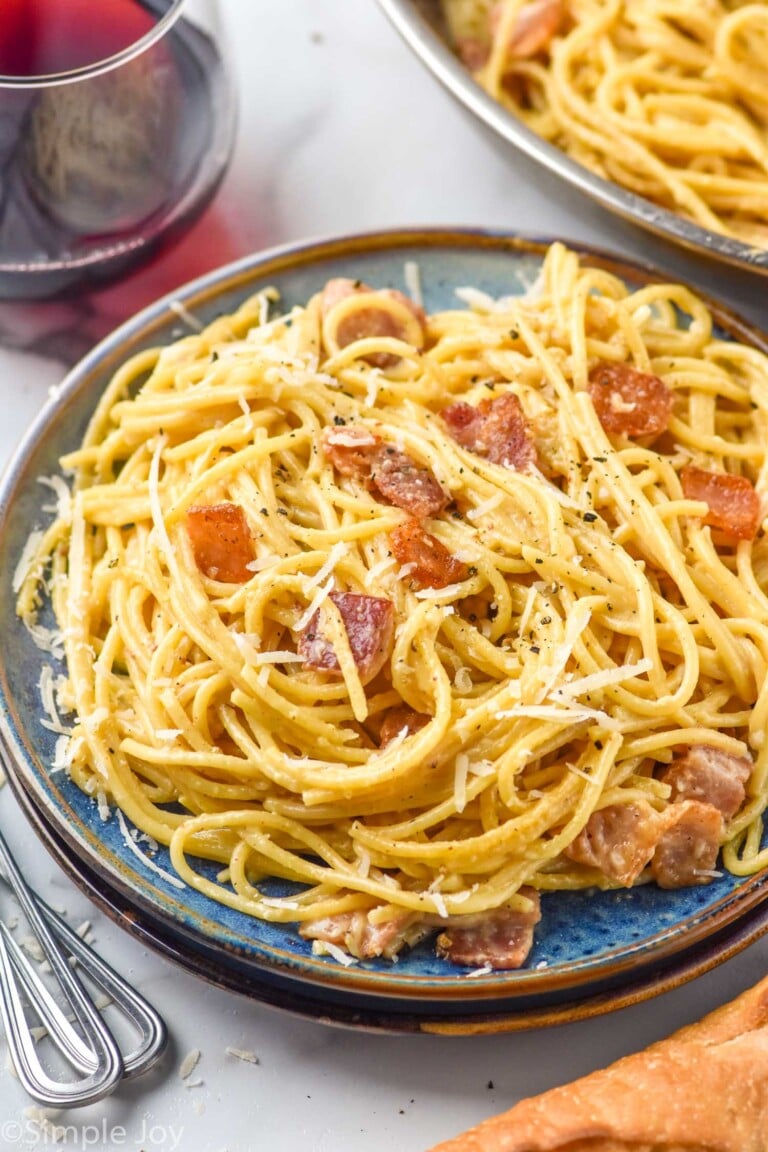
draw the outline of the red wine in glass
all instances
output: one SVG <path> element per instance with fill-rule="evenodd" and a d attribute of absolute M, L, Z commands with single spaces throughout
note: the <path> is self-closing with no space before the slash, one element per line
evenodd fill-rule
<path fill-rule="evenodd" d="M 226 169 L 234 140 L 235 98 L 223 50 L 216 0 L 0 0 L 0 298 L 41 298 L 114 278 L 180 235 L 209 203 Z"/>

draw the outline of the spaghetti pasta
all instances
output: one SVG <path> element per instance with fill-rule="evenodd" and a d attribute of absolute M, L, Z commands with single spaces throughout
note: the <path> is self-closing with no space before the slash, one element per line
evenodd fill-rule
<path fill-rule="evenodd" d="M 29 558 L 17 610 L 32 629 L 48 589 L 66 650 L 66 677 L 55 681 L 57 708 L 75 713 L 65 758 L 73 781 L 114 805 L 143 833 L 168 846 L 177 877 L 216 900 L 264 920 L 294 924 L 330 954 L 386 955 L 441 927 L 438 948 L 457 963 L 511 968 L 524 962 L 539 913 L 538 892 L 655 881 L 666 886 L 710 882 L 721 845 L 727 868 L 744 875 L 767 862 L 760 845 L 768 766 L 768 544 L 761 528 L 768 477 L 768 359 L 753 347 L 717 339 L 706 305 L 682 285 L 631 287 L 556 243 L 548 250 L 536 289 L 497 301 L 467 288 L 460 307 L 427 316 L 401 293 L 336 280 L 302 307 L 268 320 L 265 294 L 172 345 L 137 354 L 119 369 L 100 401 L 81 447 L 61 461 L 75 476 L 72 494 Z M 268 894 L 264 876 L 297 882 L 291 896 Z M 215 879 L 199 860 L 222 865 Z"/>
<path fill-rule="evenodd" d="M 453 44 L 480 84 L 531 129 L 595 173 L 690 219 L 703 227 L 761 248 L 768 244 L 768 87 L 764 65 L 768 43 L 768 5 L 744 0 L 517 0 L 440 0 Z"/>

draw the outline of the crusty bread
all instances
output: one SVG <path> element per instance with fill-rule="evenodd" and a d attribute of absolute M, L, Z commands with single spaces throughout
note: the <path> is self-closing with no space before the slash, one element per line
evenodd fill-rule
<path fill-rule="evenodd" d="M 438 1145 L 432 1152 L 665 1152 L 768 1152 L 768 977 L 735 1000 L 665 1040 L 572 1083 L 520 1102 L 508 1112 L 490 1119 L 458 1137 Z"/>

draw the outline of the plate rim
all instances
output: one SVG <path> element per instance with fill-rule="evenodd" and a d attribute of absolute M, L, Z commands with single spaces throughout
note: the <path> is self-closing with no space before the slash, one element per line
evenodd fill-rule
<path fill-rule="evenodd" d="M 252 973 L 246 987 L 236 971 L 216 965 L 185 944 L 162 936 L 162 925 L 143 919 L 121 893 L 99 883 L 84 861 L 69 852 L 67 844 L 17 790 L 17 782 L 11 778 L 11 788 L 25 817 L 50 855 L 76 885 L 110 920 L 163 958 L 212 985 L 298 1017 L 331 1026 L 390 1034 L 425 1034 L 453 1037 L 514 1033 L 591 1019 L 641 1003 L 681 987 L 734 957 L 768 933 L 768 905 L 759 906 L 737 923 L 736 930 L 682 954 L 675 962 L 658 971 L 641 973 L 636 980 L 605 992 L 578 997 L 550 1006 L 516 1009 L 511 1005 L 499 1012 L 489 1011 L 487 1004 L 477 1004 L 475 1011 L 439 1016 L 355 1003 L 335 1004 L 301 995 L 302 987 L 294 991 L 256 980 Z"/>
<path fill-rule="evenodd" d="M 425 227 L 379 230 L 282 245 L 241 258 L 194 280 L 154 302 L 114 330 L 68 372 L 56 394 L 49 399 L 18 446 L 0 480 L 0 536 L 2 540 L 17 491 L 22 484 L 26 459 L 44 441 L 58 414 L 82 393 L 95 386 L 94 375 L 108 376 L 117 361 L 124 361 L 140 338 L 144 342 L 162 325 L 179 320 L 178 303 L 193 308 L 224 293 L 244 289 L 250 281 L 263 280 L 280 271 L 290 272 L 328 259 L 418 248 L 524 253 L 540 259 L 553 239 L 527 237 L 498 229 Z M 446 978 L 409 973 L 406 992 L 393 991 L 396 972 L 389 976 L 389 986 L 379 994 L 375 989 L 384 982 L 380 972 L 314 963 L 307 956 L 274 958 L 279 950 L 258 940 L 257 946 L 271 955 L 249 956 L 248 963 L 262 971 L 300 968 L 303 976 L 290 972 L 295 979 L 336 988 L 342 985 L 350 996 L 414 997 L 480 1004 L 491 999 L 518 1000 L 553 993 L 552 972 L 524 969 L 503 988 L 504 973 L 467 982 L 465 973 Z M 716 903 L 688 917 L 685 932 L 681 923 L 650 938 L 659 943 L 646 964 L 671 960 L 731 925 L 735 933 L 744 916 L 753 913 L 768 897 L 768 870 L 750 877 Z M 0 739 L 10 776 L 44 808 L 50 808 L 41 774 L 29 764 L 31 743 L 23 724 L 20 729 L 11 719 L 9 707 L 13 702 L 6 690 L 6 659 L 0 656 Z M 641 283 L 665 277 L 663 270 L 618 256 L 603 248 L 565 240 L 561 241 L 590 260 Z M 697 289 L 691 289 L 711 307 L 716 318 L 729 333 L 768 352 L 768 336 Z M 568 988 L 598 982 L 613 961 L 611 952 L 558 966 L 558 974 L 568 968 Z M 151 915 L 158 915 L 157 906 L 110 869 L 113 882 Z M 648 937 L 635 947 L 623 946 L 619 963 L 621 972 L 637 966 L 639 953 L 648 953 Z M 64 821 L 63 834 L 79 857 L 94 858 L 86 842 Z M 185 923 L 168 911 L 169 896 L 141 874 L 144 888 L 154 887 L 165 915 L 173 919 L 177 933 Z M 722 912 L 721 904 L 732 910 L 714 931 L 707 925 Z M 440 988 L 435 997 L 429 994 L 433 986 Z M 219 948 L 229 950 L 220 939 Z"/>
<path fill-rule="evenodd" d="M 423 0 L 378 0 L 378 4 L 395 29 L 425 67 L 461 105 L 498 136 L 615 214 L 690 252 L 717 260 L 740 269 L 768 277 L 768 250 L 712 231 L 597 174 L 536 134 L 481 87 L 457 58 L 422 10 Z"/>

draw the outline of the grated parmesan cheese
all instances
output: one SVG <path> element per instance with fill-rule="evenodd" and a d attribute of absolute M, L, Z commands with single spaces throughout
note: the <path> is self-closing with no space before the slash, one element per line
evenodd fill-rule
<path fill-rule="evenodd" d="M 298 653 L 287 650 L 273 650 L 269 651 L 255 653 L 254 664 L 259 666 L 263 665 L 283 663 L 303 663 L 305 658 Z"/>
<path fill-rule="evenodd" d="M 201 1057 L 201 1051 L 196 1048 L 189 1051 L 181 1063 L 179 1070 L 179 1075 L 182 1080 L 186 1080 L 194 1070 L 199 1062 Z"/>
<path fill-rule="evenodd" d="M 12 577 L 12 590 L 15 594 L 19 592 L 25 580 L 31 571 L 33 562 L 43 535 L 43 531 L 35 530 L 29 534 L 26 540 Z"/>
<path fill-rule="evenodd" d="M 63 660 L 65 655 L 64 644 L 64 635 L 60 629 L 49 629 L 33 621 L 25 621 L 25 626 L 37 648 L 51 655 L 56 659 Z"/>
<path fill-rule="evenodd" d="M 405 261 L 404 266 L 404 280 L 406 288 L 408 294 L 416 305 L 421 308 L 424 306 L 424 301 L 421 283 L 420 271 L 420 267 L 418 263 L 414 261 Z"/>
<path fill-rule="evenodd" d="M 466 512 L 466 519 L 473 521 L 478 519 L 498 507 L 504 501 L 504 493 L 497 492 L 486 500 L 476 505 L 471 509 Z"/>
<path fill-rule="evenodd" d="M 484 777 L 496 774 L 496 767 L 491 761 L 484 759 L 469 764 L 468 770 L 470 774 L 480 777 Z"/>
<path fill-rule="evenodd" d="M 424 588 L 417 591 L 414 594 L 416 598 L 426 600 L 444 598 L 449 599 L 457 597 L 462 591 L 463 587 L 463 583 L 454 583 L 446 585 L 441 588 Z M 480 624 L 488 623 L 486 620 Z"/>
<path fill-rule="evenodd" d="M 260 1063 L 259 1057 L 252 1051 L 228 1046 L 225 1049 L 225 1054 L 241 1061 L 257 1065 Z"/>
<path fill-rule="evenodd" d="M 257 573 L 272 567 L 280 561 L 281 557 L 275 554 L 274 554 L 252 560 L 246 563 L 245 567 L 250 571 Z"/>
<path fill-rule="evenodd" d="M 555 684 L 561 676 L 579 638 L 585 630 L 591 618 L 592 610 L 590 606 L 583 602 L 577 602 L 566 623 L 564 640 L 553 649 L 551 661 L 541 671 L 540 675 L 543 683 L 542 689 L 537 693 L 536 703 L 547 697 Z"/>
<path fill-rule="evenodd" d="M 585 780 L 588 784 L 593 784 L 597 782 L 586 772 L 570 762 L 566 762 L 565 766 L 567 770 Z"/>
<path fill-rule="evenodd" d="M 51 489 L 57 498 L 55 506 L 43 505 L 42 511 L 55 513 L 58 518 L 66 522 L 70 522 L 72 514 L 72 498 L 70 489 L 61 475 L 55 475 L 48 476 L 38 476 L 36 482 Z"/>
<path fill-rule="evenodd" d="M 42 707 L 46 715 L 40 722 L 47 729 L 62 736 L 70 736 L 73 730 L 71 726 L 67 726 L 63 724 L 59 715 L 56 703 L 56 686 L 58 682 L 54 677 L 53 670 L 49 664 L 44 664 L 41 669 L 38 685 Z"/>
<path fill-rule="evenodd" d="M 306 628 L 310 621 L 328 597 L 333 588 L 335 582 L 335 578 L 332 574 L 328 579 L 325 585 L 319 588 L 312 600 L 304 612 L 295 622 L 292 629 L 296 632 L 301 632 Z"/>
<path fill-rule="evenodd" d="M 633 401 L 624 401 L 617 391 L 612 391 L 610 395 L 609 402 L 611 410 L 616 413 L 627 413 L 635 411 L 637 407 L 637 402 Z"/>
<path fill-rule="evenodd" d="M 371 408 L 375 407 L 377 402 L 379 389 L 382 381 L 383 373 L 381 369 L 377 368 L 372 368 L 369 372 L 365 400 L 366 405 Z"/>
<path fill-rule="evenodd" d="M 467 777 L 470 765 L 470 761 L 469 756 L 463 752 L 458 754 L 455 759 L 454 790 L 455 807 L 457 812 L 463 812 L 467 801 L 467 794 L 466 789 L 467 781 Z"/>
<path fill-rule="evenodd" d="M 378 562 L 369 569 L 364 578 L 364 584 L 368 589 L 396 565 L 395 557 L 389 556 Z"/>
<path fill-rule="evenodd" d="M 125 842 L 130 851 L 140 860 L 143 865 L 155 873 L 166 882 L 179 889 L 185 889 L 186 885 L 179 877 L 171 874 L 159 866 L 142 852 L 131 836 L 124 816 L 119 807 L 116 811 L 117 820 Z"/>
<path fill-rule="evenodd" d="M 366 432 L 362 429 L 356 433 L 342 427 L 338 428 L 329 429 L 325 436 L 326 442 L 333 446 L 349 447 L 351 448 L 375 446 L 377 443 L 377 439 L 373 434 Z"/>
<path fill-rule="evenodd" d="M 457 298 L 468 306 L 473 311 L 491 313 L 508 311 L 514 302 L 512 297 L 506 296 L 495 299 L 486 293 L 472 286 L 462 286 L 455 289 L 455 294 Z"/>
<path fill-rule="evenodd" d="M 238 632 L 231 633 L 234 642 L 245 662 L 254 666 L 258 664 L 258 659 L 259 654 L 255 640 L 260 644 L 261 638 L 251 634 L 246 635 Z"/>
<path fill-rule="evenodd" d="M 337 945 L 327 941 L 315 940 L 312 945 L 312 954 L 319 956 L 329 956 L 344 966 L 347 967 L 357 964 L 357 959 L 341 948 Z"/>
<path fill-rule="evenodd" d="M 325 562 L 313 577 L 307 579 L 305 586 L 305 592 L 322 584 L 325 579 L 333 573 L 338 563 L 346 556 L 348 549 L 348 545 L 343 541 L 338 541 L 331 549 Z"/>
<path fill-rule="evenodd" d="M 111 810 L 107 802 L 106 793 L 101 789 L 97 789 L 96 794 L 97 808 L 100 819 L 105 823 L 109 821 L 111 817 Z"/>
<path fill-rule="evenodd" d="M 551 695 L 558 697 L 573 697 L 593 692 L 609 685 L 620 683 L 635 676 L 643 674 L 651 670 L 653 666 L 652 659 L 644 658 L 634 664 L 626 664 L 609 669 L 605 669 L 571 681 L 557 688 Z"/>
<path fill-rule="evenodd" d="M 194 314 L 190 312 L 184 304 L 179 300 L 174 299 L 169 302 L 168 308 L 191 329 L 196 332 L 202 332 L 205 326 Z"/>
<path fill-rule="evenodd" d="M 156 437 L 156 442 L 151 459 L 148 480 L 148 494 L 154 530 L 159 539 L 160 550 L 164 551 L 167 559 L 173 555 L 173 551 L 166 527 L 160 499 L 159 482 L 159 474 L 160 458 L 167 443 L 167 438 L 164 434 Z"/>
<path fill-rule="evenodd" d="M 370 853 L 364 848 L 356 846 L 356 850 L 358 857 L 358 864 L 357 871 L 360 876 L 364 878 L 368 877 L 370 871 L 371 861 Z"/>
<path fill-rule="evenodd" d="M 598 722 L 607 730 L 620 731 L 620 725 L 614 718 L 601 711 L 584 706 L 562 707 L 555 705 L 540 704 L 538 705 L 515 705 L 509 709 L 503 710 L 495 713 L 495 719 L 518 718 L 527 718 L 566 724 L 581 723 L 591 720 Z"/>
<path fill-rule="evenodd" d="M 444 898 L 442 896 L 439 892 L 433 892 L 429 894 L 435 910 L 440 918 L 445 920 L 449 919 L 449 915 L 447 909 Z"/>

